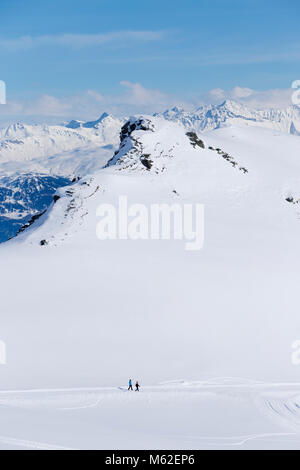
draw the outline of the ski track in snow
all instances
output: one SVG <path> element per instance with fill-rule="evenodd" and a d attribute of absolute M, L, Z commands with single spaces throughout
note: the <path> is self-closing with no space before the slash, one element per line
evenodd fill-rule
<path fill-rule="evenodd" d="M 73 411 L 85 409 L 91 408 L 95 408 L 99 405 L 102 400 L 101 398 L 92 403 L 81 406 L 76 407 L 72 407 L 60 408 L 60 410 L 65 411 Z"/>
<path fill-rule="evenodd" d="M 27 440 L 0 436 L 0 443 L 3 444 L 14 447 L 19 447 L 37 450 L 74 450 L 74 449 L 69 448 L 56 445 L 52 445 L 35 441 L 31 441 Z"/>
<path fill-rule="evenodd" d="M 200 437 L 202 436 L 196 437 L 184 436 L 185 438 L 192 439 L 196 439 L 200 441 L 205 441 L 207 445 L 219 447 L 220 445 L 228 447 L 242 446 L 248 442 L 256 440 L 263 440 L 267 439 L 270 443 L 269 438 L 278 438 L 296 436 L 296 433 L 267 433 L 265 434 L 259 434 L 247 436 L 223 437 L 214 438 L 206 437 Z M 227 442 L 229 441 L 235 441 L 233 442 Z"/>
<path fill-rule="evenodd" d="M 230 398 L 235 406 L 244 401 L 254 406 L 253 412 L 258 412 L 267 419 L 267 425 L 271 431 L 270 425 L 275 421 L 282 429 L 277 432 L 260 432 L 248 434 L 220 436 L 220 430 L 216 427 L 214 436 L 210 429 L 209 436 L 201 434 L 189 435 L 168 435 L 167 439 L 180 438 L 181 442 L 192 443 L 187 447 L 202 448 L 246 448 L 253 446 L 298 446 L 300 429 L 300 399 L 300 384 L 266 384 L 247 380 L 230 378 L 216 378 L 207 381 L 191 382 L 180 380 L 165 383 L 160 385 L 143 388 L 141 394 L 130 393 L 126 395 L 127 387 L 107 388 L 88 388 L 21 390 L 0 392 L 1 406 L 7 410 L 26 410 L 31 413 L 37 412 L 71 412 L 70 416 L 76 417 L 77 413 L 94 409 L 95 413 L 89 414 L 97 423 L 102 412 L 111 406 L 119 406 L 123 409 L 131 405 L 142 405 L 142 410 L 152 410 L 173 400 L 179 400 L 180 406 L 184 406 L 198 403 L 203 406 L 203 399 L 208 401 L 213 397 L 217 404 L 221 402 Z M 0 444 L 5 446 L 41 450 L 71 450 L 71 448 L 32 440 L 12 438 L 0 435 Z M 293 426 L 293 432 L 288 432 L 287 426 Z M 58 431 L 58 440 L 62 440 Z M 61 405 L 69 402 L 70 406 Z"/>

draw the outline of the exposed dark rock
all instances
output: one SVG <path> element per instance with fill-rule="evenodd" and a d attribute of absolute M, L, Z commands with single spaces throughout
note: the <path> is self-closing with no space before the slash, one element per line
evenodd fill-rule
<path fill-rule="evenodd" d="M 150 120 L 144 119 L 137 119 L 136 121 L 132 121 L 130 120 L 125 123 L 121 130 L 120 136 L 121 144 L 122 144 L 125 139 L 130 136 L 135 130 L 152 131 L 154 130 L 154 127 Z"/>
<path fill-rule="evenodd" d="M 198 146 L 199 147 L 203 149 L 205 149 L 205 145 L 203 141 L 200 139 L 199 139 L 198 135 L 194 132 L 187 132 L 186 134 L 189 138 L 192 146 L 195 148 Z"/>
<path fill-rule="evenodd" d="M 209 147 L 210 150 L 213 150 L 217 152 L 218 154 L 219 155 L 227 161 L 235 168 L 237 168 L 237 166 L 239 170 L 245 174 L 249 172 L 247 168 L 244 167 L 238 167 L 238 162 L 230 155 L 226 152 L 219 148 L 214 149 L 213 147 Z"/>
<path fill-rule="evenodd" d="M 53 197 L 54 205 L 61 197 L 57 195 L 54 195 Z"/>
<path fill-rule="evenodd" d="M 48 244 L 47 240 L 41 240 L 40 243 L 41 246 L 46 246 Z"/>
<path fill-rule="evenodd" d="M 293 198 L 295 197 L 290 197 L 286 198 L 286 201 L 295 205 L 295 204 L 299 204 L 300 200 L 298 199 Z"/>
<path fill-rule="evenodd" d="M 35 222 L 41 217 L 45 214 L 46 210 L 42 212 L 33 216 L 32 217 L 27 223 L 18 230 L 17 235 L 23 232 L 31 226 Z"/>

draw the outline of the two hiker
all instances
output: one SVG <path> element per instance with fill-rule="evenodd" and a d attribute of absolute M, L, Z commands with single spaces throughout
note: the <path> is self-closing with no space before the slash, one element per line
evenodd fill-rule
<path fill-rule="evenodd" d="M 129 379 L 129 383 L 128 392 L 129 390 L 133 391 L 133 388 L 132 381 L 133 380 Z M 135 391 L 139 391 L 140 386 L 137 380 L 135 386 L 136 387 Z"/>

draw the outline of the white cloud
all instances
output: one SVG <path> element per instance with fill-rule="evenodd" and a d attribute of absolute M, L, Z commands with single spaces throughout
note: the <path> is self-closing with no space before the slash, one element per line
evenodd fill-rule
<path fill-rule="evenodd" d="M 291 105 L 292 89 L 259 91 L 248 88 L 236 87 L 230 90 L 214 89 L 196 99 L 183 100 L 182 98 L 154 89 L 148 89 L 137 83 L 121 81 L 124 91 L 117 95 L 104 95 L 92 90 L 72 96 L 60 98 L 48 95 L 43 95 L 32 101 L 12 101 L 8 100 L 7 105 L 0 105 L 0 121 L 2 125 L 17 121 L 58 123 L 73 119 L 91 120 L 98 118 L 103 111 L 119 116 L 128 116 L 134 114 L 150 114 L 163 111 L 176 105 L 188 110 L 194 109 L 203 104 L 219 104 L 227 99 L 233 99 L 253 108 L 265 108 L 269 107 L 284 108 Z"/>
<path fill-rule="evenodd" d="M 93 47 L 113 43 L 118 43 L 123 46 L 124 42 L 140 41 L 147 42 L 158 41 L 164 38 L 165 32 L 163 31 L 153 31 L 119 31 L 106 33 L 92 34 L 66 34 L 52 35 L 36 36 L 36 37 L 28 35 L 12 39 L 0 39 L 0 47 L 15 51 L 21 51 L 46 46 L 61 46 L 78 48 Z"/>
<path fill-rule="evenodd" d="M 15 120 L 19 120 L 45 122 L 58 122 L 73 119 L 96 119 L 103 111 L 120 116 L 127 116 L 140 113 L 151 114 L 157 111 L 162 111 L 169 107 L 173 106 L 179 102 L 178 98 L 162 92 L 158 90 L 146 89 L 141 84 L 124 81 L 120 83 L 125 88 L 123 92 L 117 95 L 103 95 L 93 90 L 89 90 L 83 93 L 67 97 L 58 98 L 53 96 L 43 95 L 34 100 L 20 102 L 8 100 L 7 105 L 0 107 L 0 121 L 5 122 Z"/>
<path fill-rule="evenodd" d="M 253 90 L 248 88 L 234 87 L 231 91 L 231 92 L 233 98 L 240 99 L 247 98 L 253 94 Z"/>
<path fill-rule="evenodd" d="M 160 108 L 162 106 L 168 106 L 171 100 L 170 96 L 164 93 L 159 90 L 152 89 L 148 89 L 144 88 L 141 84 L 137 83 L 133 83 L 126 81 L 122 81 L 121 85 L 125 87 L 126 91 L 119 99 L 125 104 L 134 104 L 143 108 L 148 107 L 152 109 L 154 105 Z"/>
<path fill-rule="evenodd" d="M 238 101 L 252 108 L 262 109 L 263 108 L 285 108 L 292 105 L 292 101 L 291 98 L 293 90 L 291 89 L 272 89 L 263 91 L 259 91 L 248 88 L 236 87 L 230 90 L 214 89 L 203 95 L 202 99 L 204 103 L 218 104 L 222 101 L 229 99 Z"/>

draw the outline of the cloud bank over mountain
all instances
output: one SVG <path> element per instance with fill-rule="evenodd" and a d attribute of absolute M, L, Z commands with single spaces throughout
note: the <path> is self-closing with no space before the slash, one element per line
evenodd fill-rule
<path fill-rule="evenodd" d="M 152 114 L 156 112 L 161 112 L 168 108 L 179 106 L 191 111 L 204 104 L 219 104 L 228 99 L 232 99 L 246 105 L 251 108 L 260 109 L 271 108 L 282 109 L 292 105 L 292 88 L 284 89 L 273 89 L 260 91 L 238 86 L 228 90 L 220 88 L 213 89 L 205 93 L 200 93 L 196 96 L 180 96 L 157 89 L 147 88 L 141 84 L 124 80 L 120 82 L 122 88 L 120 93 L 115 95 L 104 94 L 94 90 L 87 90 L 77 94 L 59 97 L 46 94 L 42 94 L 31 100 L 16 100 L 8 98 L 7 105 L 0 107 L 0 124 L 5 125 L 17 121 L 33 123 L 47 122 L 58 123 L 72 119 L 88 119 L 93 115 L 96 119 L 101 111 L 105 111 L 121 117 L 142 113 Z"/>

